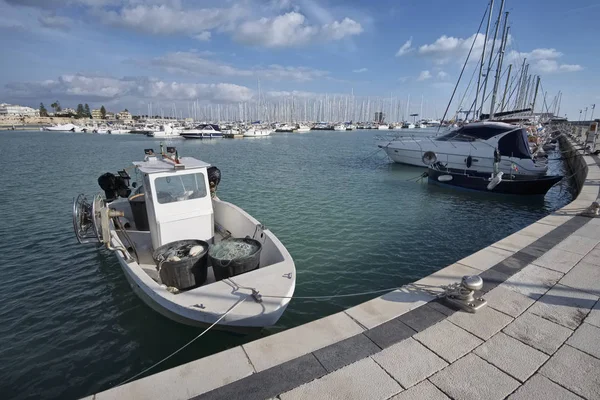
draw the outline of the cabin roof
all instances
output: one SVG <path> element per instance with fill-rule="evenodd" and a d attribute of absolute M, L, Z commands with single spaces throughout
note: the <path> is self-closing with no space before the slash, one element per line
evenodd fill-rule
<path fill-rule="evenodd" d="M 144 161 L 134 161 L 133 164 L 143 173 L 149 174 L 162 172 L 175 171 L 174 163 L 160 159 L 160 155 L 155 157 L 148 157 L 148 159 Z M 177 171 L 184 171 L 192 169 L 206 168 L 211 166 L 210 164 L 192 157 L 180 157 L 180 163 L 185 167 L 182 169 L 177 169 Z"/>

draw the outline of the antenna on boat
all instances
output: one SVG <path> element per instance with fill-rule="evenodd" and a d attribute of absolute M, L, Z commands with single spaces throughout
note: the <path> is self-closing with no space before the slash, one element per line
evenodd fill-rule
<path fill-rule="evenodd" d="M 163 160 L 172 163 L 175 169 L 181 169 L 186 168 L 181 162 L 177 149 L 173 146 L 167 146 L 166 151 L 165 152 L 163 143 L 161 141 L 160 146 L 160 154 Z"/>

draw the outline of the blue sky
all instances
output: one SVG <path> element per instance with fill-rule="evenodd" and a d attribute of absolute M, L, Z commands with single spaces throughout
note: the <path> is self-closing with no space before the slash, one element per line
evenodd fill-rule
<path fill-rule="evenodd" d="M 220 0 L 0 0 L 0 42 L 3 58 L 0 68 L 0 101 L 36 106 L 42 101 L 48 103 L 58 99 L 65 106 L 74 106 L 81 102 L 116 110 L 127 107 L 134 112 L 146 112 L 148 103 L 185 105 L 194 100 L 205 103 L 224 104 L 257 101 L 257 80 L 266 99 L 276 99 L 291 95 L 310 97 L 353 93 L 358 96 L 406 99 L 409 94 L 414 105 L 424 99 L 426 117 L 441 117 L 488 2 L 469 0 L 453 1 L 435 0 L 406 1 L 308 0 Z M 505 11 L 510 11 L 510 39 L 507 48 L 505 68 L 510 61 L 518 65 L 525 56 L 531 64 L 530 72 L 540 75 L 549 103 L 560 89 L 563 93 L 561 113 L 577 119 L 581 109 L 600 102 L 598 40 L 600 36 L 600 4 L 595 0 L 543 0 L 525 1 L 507 0 Z M 475 68 L 471 63 L 457 92 L 460 98 Z M 475 50 L 480 52 L 484 37 L 477 37 Z M 495 13 L 501 2 L 496 0 Z"/>

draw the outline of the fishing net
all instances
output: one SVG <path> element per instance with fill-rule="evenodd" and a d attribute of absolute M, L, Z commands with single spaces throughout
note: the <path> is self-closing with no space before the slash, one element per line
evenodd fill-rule
<path fill-rule="evenodd" d="M 259 250 L 259 245 L 253 242 L 239 241 L 222 241 L 209 248 L 209 255 L 215 259 L 224 260 L 235 260 L 249 257 Z"/>

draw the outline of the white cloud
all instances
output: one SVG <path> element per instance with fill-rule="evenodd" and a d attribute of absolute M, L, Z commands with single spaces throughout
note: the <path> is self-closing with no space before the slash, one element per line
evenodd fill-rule
<path fill-rule="evenodd" d="M 45 15 L 41 15 L 37 18 L 40 25 L 47 28 L 64 30 L 68 30 L 72 22 L 70 18 L 65 17 L 52 14 Z"/>
<path fill-rule="evenodd" d="M 361 24 L 351 19 L 346 17 L 341 22 L 335 21 L 331 23 L 323 25 L 321 31 L 324 38 L 328 40 L 340 40 L 346 37 L 357 35 L 363 32 Z"/>
<path fill-rule="evenodd" d="M 426 44 L 419 47 L 418 54 L 432 58 L 439 64 L 443 64 L 453 59 L 458 59 L 462 62 L 466 57 L 474 40 L 473 53 L 471 54 L 480 54 L 482 50 L 485 39 L 485 35 L 478 33 L 466 38 L 459 38 L 443 35 L 431 44 Z"/>
<path fill-rule="evenodd" d="M 318 39 L 327 41 L 340 40 L 346 37 L 356 35 L 362 33 L 362 28 L 360 24 L 352 19 L 346 18 L 341 22 L 336 21 L 326 24 L 321 27 L 308 24 L 305 16 L 297 12 L 293 11 L 273 18 L 262 18 L 258 20 L 244 22 L 235 30 L 234 37 L 238 42 L 272 48 L 277 48 L 301 46 Z"/>
<path fill-rule="evenodd" d="M 421 71 L 417 79 L 417 81 L 423 81 L 432 78 L 430 71 L 426 70 L 422 70 L 424 71 Z"/>
<path fill-rule="evenodd" d="M 412 46 L 412 37 L 404 43 L 397 52 L 396 55 L 396 57 L 400 57 L 405 55 L 413 51 L 414 49 Z"/>
<path fill-rule="evenodd" d="M 439 71 L 437 74 L 437 78 L 442 80 L 448 77 L 448 74 L 444 71 Z"/>
<path fill-rule="evenodd" d="M 361 73 L 366 72 L 369 70 L 366 68 L 359 68 L 361 69 L 356 69 L 352 71 L 355 73 Z"/>
<path fill-rule="evenodd" d="M 217 76 L 240 77 L 258 77 L 270 80 L 289 80 L 301 82 L 310 81 L 327 76 L 329 72 L 306 67 L 284 66 L 274 64 L 266 66 L 257 66 L 251 69 L 240 69 L 228 64 L 224 63 L 213 57 L 205 59 L 206 53 L 186 52 L 175 52 L 148 60 L 140 60 L 135 62 L 141 65 L 148 65 L 160 68 L 170 73 L 177 74 L 186 74 L 196 76 Z"/>
<path fill-rule="evenodd" d="M 575 64 L 562 64 L 559 66 L 559 70 L 567 72 L 574 72 L 583 70 L 583 68 L 581 65 Z"/>
<path fill-rule="evenodd" d="M 192 37 L 195 39 L 201 41 L 210 41 L 211 37 L 211 32 L 209 31 L 204 31 Z"/>
<path fill-rule="evenodd" d="M 146 33 L 155 34 L 185 34 L 189 35 L 200 34 L 205 31 L 217 28 L 223 29 L 230 27 L 247 12 L 241 8 L 236 6 L 229 8 L 183 9 L 174 8 L 166 5 L 141 5 L 129 6 L 116 10 L 95 10 L 96 14 L 101 17 L 104 22 L 114 25 L 132 29 Z"/>
<path fill-rule="evenodd" d="M 538 48 L 528 52 L 521 52 L 511 51 L 507 56 L 508 61 L 514 63 L 521 63 L 525 59 L 530 65 L 530 69 L 537 72 L 545 73 L 574 72 L 581 71 L 583 67 L 577 64 L 563 64 L 559 62 L 559 59 L 563 57 L 563 53 L 560 52 L 553 48 Z"/>
<path fill-rule="evenodd" d="M 26 99 L 41 99 L 56 98 L 78 100 L 97 101 L 127 98 L 171 100 L 191 100 L 200 98 L 209 102 L 231 103 L 249 101 L 253 95 L 253 91 L 247 87 L 228 83 L 218 83 L 214 84 L 169 82 L 145 77 L 120 78 L 101 76 L 89 76 L 81 74 L 63 75 L 57 79 L 38 82 L 11 83 L 6 85 L 8 97 Z"/>

